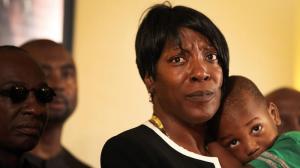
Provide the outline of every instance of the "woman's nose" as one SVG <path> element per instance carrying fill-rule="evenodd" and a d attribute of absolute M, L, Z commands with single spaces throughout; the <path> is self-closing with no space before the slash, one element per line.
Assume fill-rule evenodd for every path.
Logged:
<path fill-rule="evenodd" d="M 194 59 L 196 60 L 193 60 L 191 67 L 191 71 L 190 80 L 193 82 L 206 81 L 210 79 L 210 74 L 208 73 L 208 69 L 206 68 L 208 68 L 204 60 Z"/>

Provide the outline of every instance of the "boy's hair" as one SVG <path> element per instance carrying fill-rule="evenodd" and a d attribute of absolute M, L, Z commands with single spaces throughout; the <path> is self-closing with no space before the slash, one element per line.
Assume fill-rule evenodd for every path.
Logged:
<path fill-rule="evenodd" d="M 135 45 L 136 55 L 136 61 L 140 76 L 144 80 L 145 76 L 148 75 L 154 79 L 156 75 L 156 66 L 159 59 L 167 41 L 170 40 L 175 40 L 180 46 L 180 28 L 188 28 L 203 35 L 207 37 L 208 39 L 217 50 L 219 64 L 222 68 L 224 82 L 228 78 L 229 64 L 229 56 L 227 43 L 222 33 L 210 19 L 203 14 L 191 8 L 186 7 L 182 6 L 178 6 L 172 7 L 168 1 L 164 3 L 155 5 L 149 8 L 147 14 L 143 19 L 139 27 L 136 37 Z"/>
<path fill-rule="evenodd" d="M 217 112 L 213 118 L 208 122 L 208 131 L 209 136 L 212 136 L 209 138 L 217 138 L 219 126 L 220 118 L 221 120 L 222 112 L 224 111 L 224 107 L 233 106 L 238 106 L 242 107 L 249 101 L 245 95 L 249 95 L 250 96 L 257 102 L 259 102 L 265 104 L 267 103 L 265 98 L 264 96 L 254 82 L 253 82 L 249 79 L 243 76 L 230 76 L 228 79 L 225 87 L 224 98 Z"/>
<path fill-rule="evenodd" d="M 238 106 L 245 104 L 248 100 L 245 100 L 248 98 L 243 95 L 247 94 L 255 99 L 255 101 L 265 103 L 266 101 L 265 97 L 264 96 L 256 85 L 250 79 L 243 76 L 231 76 L 228 78 L 228 82 L 226 85 L 224 99 L 222 103 L 221 102 L 222 106 L 220 106 L 219 110 L 223 111 L 224 105 L 229 106 L 239 105 Z"/>

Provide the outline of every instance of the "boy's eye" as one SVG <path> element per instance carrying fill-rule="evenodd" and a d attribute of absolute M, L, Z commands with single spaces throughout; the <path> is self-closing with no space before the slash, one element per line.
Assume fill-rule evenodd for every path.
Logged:
<path fill-rule="evenodd" d="M 230 148 L 234 148 L 241 143 L 237 140 L 235 139 L 231 141 L 230 140 L 229 146 Z"/>
<path fill-rule="evenodd" d="M 259 125 L 254 126 L 251 131 L 253 134 L 257 134 L 260 133 L 261 129 L 262 131 L 262 127 L 259 123 Z"/>

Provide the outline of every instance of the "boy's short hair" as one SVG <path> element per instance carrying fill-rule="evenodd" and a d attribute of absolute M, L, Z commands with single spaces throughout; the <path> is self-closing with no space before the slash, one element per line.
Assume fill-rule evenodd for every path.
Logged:
<path fill-rule="evenodd" d="M 222 114 L 223 110 L 224 112 L 224 107 L 233 106 L 242 106 L 249 101 L 246 96 L 247 95 L 253 97 L 256 102 L 260 102 L 261 103 L 266 104 L 267 102 L 264 96 L 255 83 L 248 78 L 247 78 L 243 76 L 233 75 L 228 78 L 225 88 L 224 96 L 220 106 L 217 112 L 213 118 L 208 122 L 208 127 L 209 133 L 208 131 L 209 136 L 212 136 L 209 138 L 216 138 L 218 133 L 219 125 Z"/>
<path fill-rule="evenodd" d="M 234 75 L 229 77 L 227 82 L 226 85 L 224 97 L 224 101 L 222 103 L 222 107 L 221 105 L 220 110 L 222 110 L 225 104 L 231 106 L 236 104 L 234 103 L 238 103 L 239 106 L 241 102 L 243 104 L 244 104 L 249 100 L 245 100 L 245 96 L 242 95 L 247 94 L 253 97 L 257 102 L 261 102 L 265 103 L 266 101 L 265 97 L 264 96 L 254 82 L 250 80 L 250 79 L 243 76 Z"/>

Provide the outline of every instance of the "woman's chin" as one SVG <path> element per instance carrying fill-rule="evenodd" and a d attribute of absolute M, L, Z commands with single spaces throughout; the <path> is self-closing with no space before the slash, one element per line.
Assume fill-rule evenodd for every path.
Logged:
<path fill-rule="evenodd" d="M 209 112 L 203 113 L 203 112 L 200 114 L 191 115 L 188 119 L 187 117 L 186 121 L 187 121 L 191 124 L 195 125 L 204 124 L 214 116 L 215 112 Z"/>

